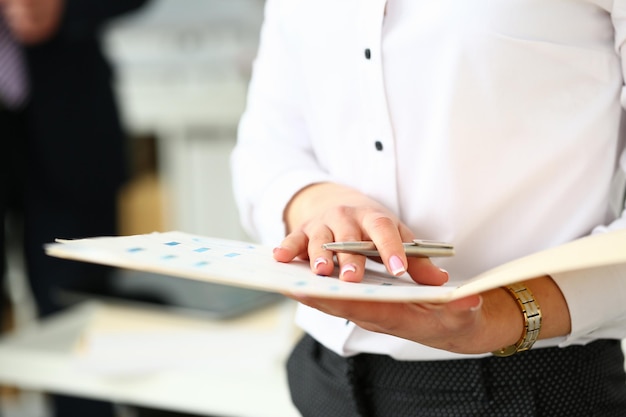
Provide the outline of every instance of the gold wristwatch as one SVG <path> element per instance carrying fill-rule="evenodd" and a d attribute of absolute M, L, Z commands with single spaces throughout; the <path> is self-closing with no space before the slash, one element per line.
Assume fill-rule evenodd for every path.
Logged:
<path fill-rule="evenodd" d="M 529 350 L 538 338 L 541 326 L 542 317 L 541 310 L 532 293 L 523 283 L 515 283 L 504 288 L 510 293 L 517 302 L 521 309 L 524 319 L 524 328 L 520 339 L 514 344 L 492 352 L 493 355 L 501 357 L 511 356 L 516 353 Z"/>

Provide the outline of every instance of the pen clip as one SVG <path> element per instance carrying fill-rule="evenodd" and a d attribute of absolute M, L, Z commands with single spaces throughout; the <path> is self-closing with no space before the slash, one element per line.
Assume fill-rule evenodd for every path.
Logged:
<path fill-rule="evenodd" d="M 436 248 L 441 248 L 452 249 L 453 245 L 449 243 L 445 242 L 431 240 L 423 239 L 415 239 L 411 242 L 417 246 L 423 247 Z"/>

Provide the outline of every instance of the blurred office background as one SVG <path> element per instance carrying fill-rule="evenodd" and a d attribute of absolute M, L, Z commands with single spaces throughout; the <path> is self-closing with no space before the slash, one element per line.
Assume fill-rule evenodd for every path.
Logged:
<path fill-rule="evenodd" d="M 243 110 L 252 61 L 256 52 L 263 11 L 263 0 L 154 0 L 142 12 L 117 21 L 105 34 L 106 49 L 117 69 L 117 90 L 124 123 L 129 133 L 135 137 L 135 177 L 121 201 L 123 233 L 148 232 L 154 229 L 177 229 L 189 232 L 228 238 L 245 238 L 239 226 L 231 191 L 228 170 L 228 155 L 234 143 L 237 122 Z M 150 174 L 155 174 L 158 183 L 149 182 Z"/>
<path fill-rule="evenodd" d="M 154 0 L 138 12 L 116 20 L 108 25 L 103 35 L 104 45 L 116 73 L 116 89 L 124 127 L 130 138 L 130 151 L 133 175 L 119 195 L 120 218 L 119 233 L 124 235 L 172 230 L 181 230 L 190 233 L 243 240 L 248 238 L 240 227 L 231 188 L 228 157 L 235 142 L 237 124 L 244 107 L 251 67 L 256 51 L 264 4 L 263 0 Z M 1 417 L 47 417 L 45 398 L 40 393 L 4 386 L 0 411 Z M 9 292 L 15 307 L 13 324 L 19 328 L 34 320 L 32 302 L 21 271 L 20 256 L 17 252 L 11 257 Z"/>

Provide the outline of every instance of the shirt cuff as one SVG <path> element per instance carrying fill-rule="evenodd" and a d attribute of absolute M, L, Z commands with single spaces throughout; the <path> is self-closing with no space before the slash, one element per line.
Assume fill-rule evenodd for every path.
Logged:
<path fill-rule="evenodd" d="M 569 308 L 571 320 L 571 332 L 559 346 L 563 347 L 578 344 L 585 344 L 598 339 L 621 339 L 626 338 L 626 273 L 626 265 L 613 265 L 582 270 L 565 272 L 551 275 L 559 287 L 565 298 Z"/>

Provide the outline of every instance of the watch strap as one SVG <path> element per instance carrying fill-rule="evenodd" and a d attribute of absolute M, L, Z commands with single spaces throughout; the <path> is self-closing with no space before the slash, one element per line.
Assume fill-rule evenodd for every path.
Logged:
<path fill-rule="evenodd" d="M 525 351 L 531 348 L 538 338 L 541 326 L 542 318 L 541 310 L 531 291 L 526 286 L 524 283 L 516 283 L 508 286 L 504 287 L 511 296 L 515 299 L 521 310 L 524 320 L 524 326 L 522 334 L 517 343 L 492 352 L 493 355 L 501 357 L 510 356 L 519 352 Z"/>

